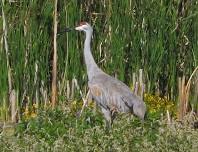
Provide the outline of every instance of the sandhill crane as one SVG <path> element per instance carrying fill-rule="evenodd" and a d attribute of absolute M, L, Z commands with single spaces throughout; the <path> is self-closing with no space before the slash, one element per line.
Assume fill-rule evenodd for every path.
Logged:
<path fill-rule="evenodd" d="M 115 113 L 119 112 L 123 112 L 125 113 L 130 112 L 141 119 L 142 120 L 144 120 L 144 118 L 146 110 L 146 106 L 142 99 L 141 99 L 137 96 L 131 92 L 130 88 L 122 82 L 117 79 L 113 77 L 112 77 L 101 70 L 97 65 L 92 55 L 91 50 L 91 46 L 90 46 L 93 29 L 92 28 L 87 22 L 82 22 L 74 29 L 76 30 L 85 32 L 86 36 L 84 44 L 84 57 L 87 70 L 88 78 L 88 87 L 89 87 L 92 98 L 94 99 L 101 109 L 101 110 L 104 115 L 106 122 L 106 127 L 111 127 L 113 120 L 115 117 Z M 65 30 L 69 32 L 69 29 Z"/>

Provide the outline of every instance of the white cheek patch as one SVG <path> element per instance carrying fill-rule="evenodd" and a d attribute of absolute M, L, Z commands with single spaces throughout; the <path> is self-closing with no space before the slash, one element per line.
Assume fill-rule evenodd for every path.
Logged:
<path fill-rule="evenodd" d="M 80 26 L 78 27 L 76 27 L 75 30 L 81 31 L 82 29 L 82 27 Z"/>
<path fill-rule="evenodd" d="M 81 25 L 83 26 L 79 26 L 74 29 L 80 31 L 81 31 L 85 29 L 86 27 L 86 25 Z"/>

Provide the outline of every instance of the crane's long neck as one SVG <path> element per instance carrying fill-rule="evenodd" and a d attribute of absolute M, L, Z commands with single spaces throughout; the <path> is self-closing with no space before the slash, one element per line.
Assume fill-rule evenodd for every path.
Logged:
<path fill-rule="evenodd" d="M 90 81 L 94 75 L 99 69 L 93 57 L 91 52 L 91 48 L 90 44 L 91 42 L 92 30 L 88 31 L 86 33 L 86 38 L 84 44 L 84 56 L 87 69 L 88 77 Z"/>

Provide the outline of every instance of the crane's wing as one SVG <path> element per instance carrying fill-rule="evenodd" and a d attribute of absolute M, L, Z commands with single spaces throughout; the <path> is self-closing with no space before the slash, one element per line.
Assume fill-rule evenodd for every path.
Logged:
<path fill-rule="evenodd" d="M 95 100 L 98 105 L 107 110 L 110 110 L 110 108 L 108 104 L 106 102 L 105 92 L 104 89 L 100 84 L 88 82 L 88 84 L 90 91 L 91 94 L 93 99 Z"/>
<path fill-rule="evenodd" d="M 104 107 L 111 108 L 109 109 L 116 108 L 122 112 L 128 112 L 132 110 L 133 105 L 143 101 L 139 98 L 139 97 L 132 93 L 129 87 L 127 86 L 122 82 L 106 74 L 101 74 L 96 76 L 88 83 L 89 87 L 94 99 L 98 103 Z"/>

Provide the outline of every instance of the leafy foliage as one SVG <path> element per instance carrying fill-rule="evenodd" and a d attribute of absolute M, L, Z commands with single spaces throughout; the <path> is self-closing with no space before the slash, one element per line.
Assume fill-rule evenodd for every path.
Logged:
<path fill-rule="evenodd" d="M 157 113 L 161 112 L 162 113 L 166 112 L 166 110 L 169 110 L 169 112 L 176 114 L 176 107 L 177 107 L 174 103 L 174 102 L 169 100 L 165 98 L 160 97 L 160 96 L 149 94 L 145 94 L 144 96 L 144 100 L 147 105 L 147 107 L 150 113 Z"/>
<path fill-rule="evenodd" d="M 1 135 L 0 138 L 0 146 L 2 151 L 7 151 L 15 149 L 15 151 L 53 151 L 141 151 L 190 151 L 195 152 L 197 149 L 197 142 L 198 136 L 197 131 L 192 128 L 191 125 L 185 124 L 181 126 L 180 124 L 174 121 L 171 126 L 167 126 L 165 119 L 150 116 L 145 122 L 143 127 L 141 122 L 137 119 L 128 115 L 119 115 L 116 120 L 112 128 L 108 133 L 104 130 L 103 118 L 101 114 L 97 112 L 95 113 L 89 108 L 86 109 L 81 118 L 75 116 L 77 115 L 66 110 L 62 110 L 60 107 L 54 110 L 46 109 L 39 110 L 38 116 L 29 120 L 24 120 L 17 126 L 15 136 L 8 137 Z"/>

